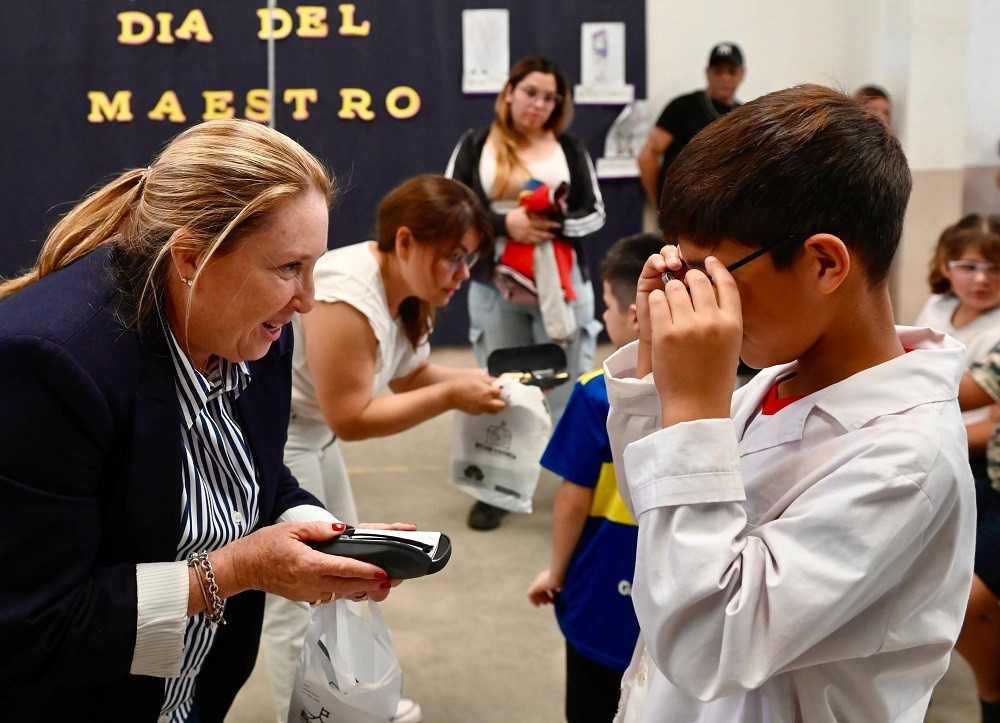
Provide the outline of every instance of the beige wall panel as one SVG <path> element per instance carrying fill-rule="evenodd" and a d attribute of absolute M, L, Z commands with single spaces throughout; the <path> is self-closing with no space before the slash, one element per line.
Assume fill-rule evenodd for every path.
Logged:
<path fill-rule="evenodd" d="M 902 240 L 892 273 L 892 295 L 897 324 L 912 324 L 930 293 L 927 281 L 928 265 L 939 235 L 946 226 L 956 221 L 962 214 L 963 170 L 913 170 L 913 190 L 906 215 Z"/>
<path fill-rule="evenodd" d="M 964 171 L 964 182 L 963 205 L 964 213 L 1000 213 L 1000 188 L 998 184 L 1000 173 L 1000 166 L 981 166 L 979 167 L 967 167 Z"/>

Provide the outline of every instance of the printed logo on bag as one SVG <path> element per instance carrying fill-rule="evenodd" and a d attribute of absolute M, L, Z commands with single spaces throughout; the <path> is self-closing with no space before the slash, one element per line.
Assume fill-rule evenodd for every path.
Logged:
<path fill-rule="evenodd" d="M 487 428 L 484 441 L 479 441 L 475 442 L 475 448 L 484 451 L 505 456 L 513 460 L 517 460 L 517 455 L 510 451 L 512 436 L 512 432 L 507 428 L 506 421 L 502 421 L 499 425 L 492 425 Z"/>
<path fill-rule="evenodd" d="M 330 713 L 326 708 L 321 708 L 320 712 L 315 715 L 305 709 L 301 710 L 300 715 L 301 719 L 306 723 L 322 722 L 324 723 L 329 720 Z"/>
<path fill-rule="evenodd" d="M 508 495 L 512 497 L 518 498 L 522 498 L 523 496 L 518 490 L 512 489 L 499 484 L 494 486 L 494 490 L 499 493 Z"/>
<path fill-rule="evenodd" d="M 499 425 L 493 425 L 487 428 L 486 439 L 486 443 L 496 448 L 509 449 L 512 437 L 512 434 L 506 425 L 506 421 L 502 421 Z"/>

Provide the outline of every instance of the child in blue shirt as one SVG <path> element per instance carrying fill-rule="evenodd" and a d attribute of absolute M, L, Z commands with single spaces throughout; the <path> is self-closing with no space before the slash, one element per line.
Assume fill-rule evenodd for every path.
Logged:
<path fill-rule="evenodd" d="M 614 718 L 620 695 L 620 681 L 634 650 L 639 630 L 630 595 L 634 567 L 637 529 L 618 492 L 606 424 L 609 407 L 603 372 L 597 369 L 580 377 L 540 463 L 563 479 L 553 510 L 553 547 L 550 567 L 540 572 L 527 591 L 534 605 L 553 603 L 567 646 L 566 719 L 571 723 L 596 722 L 608 723 Z M 621 239 L 610 248 L 601 268 L 605 305 L 604 322 L 612 343 L 618 348 L 638 339 L 635 299 L 636 282 L 647 259 L 661 250 L 663 240 L 655 234 L 641 234 Z"/>

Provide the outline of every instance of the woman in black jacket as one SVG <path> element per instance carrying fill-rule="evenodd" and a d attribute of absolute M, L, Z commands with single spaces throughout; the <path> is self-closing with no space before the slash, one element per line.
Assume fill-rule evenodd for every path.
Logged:
<path fill-rule="evenodd" d="M 0 555 L 4 580 L 0 596 L 0 721 L 149 721 L 220 723 L 255 663 L 265 592 L 318 604 L 344 596 L 383 598 L 393 583 L 374 565 L 318 552 L 306 543 L 330 539 L 346 528 L 299 485 L 282 461 L 291 398 L 292 316 L 314 306 L 312 268 L 326 249 L 331 179 L 319 161 L 290 139 L 262 125 L 244 120 L 213 120 L 183 131 L 149 167 L 128 170 L 77 204 L 50 232 L 34 269 L 0 285 Z"/>

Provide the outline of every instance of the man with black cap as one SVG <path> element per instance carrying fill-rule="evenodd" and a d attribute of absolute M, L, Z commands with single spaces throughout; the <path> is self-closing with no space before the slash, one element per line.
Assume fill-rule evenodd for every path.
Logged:
<path fill-rule="evenodd" d="M 706 70 L 707 87 L 675 98 L 668 104 L 651 130 L 646 142 L 637 159 L 644 189 L 654 209 L 659 207 L 665 171 L 684 146 L 701 130 L 714 120 L 736 108 L 739 104 L 735 99 L 735 93 L 744 76 L 744 62 L 741 50 L 735 43 L 723 42 L 714 46 L 710 53 Z"/>

